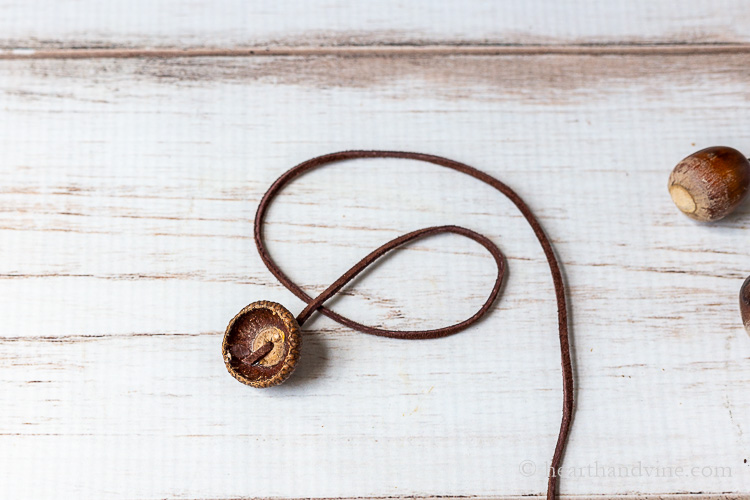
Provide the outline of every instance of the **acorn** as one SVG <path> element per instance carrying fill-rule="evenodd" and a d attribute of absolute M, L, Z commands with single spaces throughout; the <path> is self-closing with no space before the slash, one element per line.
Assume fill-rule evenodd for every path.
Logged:
<path fill-rule="evenodd" d="M 740 291 L 740 310 L 742 319 L 746 330 L 750 335 L 750 276 L 745 281 Z"/>
<path fill-rule="evenodd" d="M 702 149 L 680 161 L 671 173 L 669 180 L 669 191 L 673 201 L 682 212 L 696 220 L 706 222 L 719 220 L 728 215 L 740 205 L 750 191 L 750 161 L 740 152 L 730 147 L 719 146 Z"/>

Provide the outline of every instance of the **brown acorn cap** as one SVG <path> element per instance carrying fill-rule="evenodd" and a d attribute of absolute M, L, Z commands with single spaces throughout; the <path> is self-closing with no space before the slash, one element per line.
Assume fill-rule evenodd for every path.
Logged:
<path fill-rule="evenodd" d="M 259 301 L 250 304 L 240 311 L 230 322 L 226 330 L 222 344 L 222 352 L 226 367 L 230 374 L 242 383 L 260 388 L 281 384 L 293 371 L 299 358 L 301 338 L 299 326 L 294 316 L 285 308 L 278 303 L 267 301 Z"/>
<path fill-rule="evenodd" d="M 693 219 L 706 222 L 718 220 L 726 216 L 739 206 L 750 190 L 750 163 L 744 155 L 735 149 L 723 146 L 705 148 L 687 157 L 677 164 L 669 177 L 669 192 L 674 202 L 681 211 Z"/>
<path fill-rule="evenodd" d="M 740 307 L 741 315 L 743 322 L 748 334 L 750 334 L 750 276 L 745 281 L 740 291 Z"/>

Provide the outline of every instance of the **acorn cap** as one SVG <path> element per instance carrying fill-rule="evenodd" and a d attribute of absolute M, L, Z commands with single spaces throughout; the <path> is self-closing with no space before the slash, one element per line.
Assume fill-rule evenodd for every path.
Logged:
<path fill-rule="evenodd" d="M 292 373 L 299 358 L 301 338 L 299 326 L 294 316 L 285 308 L 278 303 L 267 301 L 259 301 L 250 304 L 240 311 L 230 322 L 226 330 L 222 344 L 222 352 L 226 367 L 230 374 L 242 383 L 259 388 L 264 388 L 280 384 Z"/>

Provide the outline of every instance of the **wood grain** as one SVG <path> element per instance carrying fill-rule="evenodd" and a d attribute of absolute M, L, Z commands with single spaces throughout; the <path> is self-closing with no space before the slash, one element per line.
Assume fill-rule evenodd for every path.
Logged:
<path fill-rule="evenodd" d="M 448 339 L 412 343 L 361 336 L 319 317 L 307 324 L 301 362 L 291 381 L 271 392 L 253 391 L 228 376 L 221 360 L 221 334 L 229 319 L 249 301 L 276 300 L 295 311 L 303 306 L 273 280 L 254 251 L 251 222 L 258 199 L 273 179 L 290 166 L 313 155 L 351 147 L 417 150 L 452 157 L 489 171 L 512 186 L 531 204 L 555 243 L 570 283 L 579 404 L 565 466 L 710 468 L 712 475 L 730 468 L 732 477 L 563 477 L 564 495 L 716 494 L 738 499 L 750 492 L 748 457 L 750 342 L 739 319 L 735 296 L 748 270 L 750 206 L 712 227 L 695 224 L 675 210 L 665 187 L 672 165 L 689 152 L 714 143 L 749 149 L 748 57 L 739 54 L 722 56 L 301 57 L 2 61 L 0 136 L 3 182 L 0 188 L 0 303 L 5 304 L 0 357 L 3 498 L 156 498 L 474 496 L 540 495 L 559 421 L 560 387 L 552 285 L 533 235 L 509 203 L 471 179 L 430 166 L 398 161 L 349 162 L 295 181 L 271 212 L 267 232 L 272 252 L 296 281 L 318 292 L 372 248 L 403 232 L 434 224 L 462 224 L 492 237 L 509 257 L 510 278 L 495 312 L 478 327 Z M 472 243 L 448 237 L 425 241 L 397 253 L 346 290 L 333 305 L 357 320 L 397 328 L 442 326 L 473 314 L 491 287 L 491 260 Z M 528 459 L 539 469 L 527 478 L 518 467 Z M 280 467 L 294 472 L 294 481 L 278 481 Z"/>
<path fill-rule="evenodd" d="M 745 43 L 750 42 L 750 5 L 742 0 L 679 0 L 611 2 L 535 0 L 515 1 L 471 0 L 435 2 L 427 0 L 366 2 L 289 0 L 271 2 L 236 0 L 193 1 L 188 3 L 177 0 L 134 0 L 121 4 L 82 0 L 74 2 L 1 0 L 0 5 L 0 49 L 99 48 L 193 48 L 291 45 L 295 46 L 481 44 L 510 45 L 620 44 Z"/>
<path fill-rule="evenodd" d="M 665 44 L 613 45 L 609 44 L 603 45 L 430 45 L 408 46 L 399 45 L 343 46 L 263 46 L 235 48 L 58 48 L 0 50 L 0 60 L 61 59 L 166 58 L 210 57 L 215 58 L 238 57 L 318 57 L 322 56 L 345 57 L 387 57 L 492 56 L 603 55 L 607 56 L 616 55 L 664 56 L 679 55 L 697 56 L 714 55 L 740 55 L 750 53 L 750 44 L 686 44 L 676 45 Z"/>

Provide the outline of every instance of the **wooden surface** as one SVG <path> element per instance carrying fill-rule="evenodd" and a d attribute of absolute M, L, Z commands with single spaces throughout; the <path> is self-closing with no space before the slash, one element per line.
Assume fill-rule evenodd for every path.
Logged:
<path fill-rule="evenodd" d="M 508 255 L 509 279 L 494 312 L 476 327 L 445 340 L 410 342 L 367 337 L 318 316 L 306 324 L 300 366 L 286 385 L 255 391 L 229 377 L 220 357 L 225 324 L 247 303 L 261 299 L 280 301 L 296 314 L 304 306 L 276 282 L 258 258 L 252 239 L 252 216 L 265 188 L 286 169 L 314 155 L 350 148 L 413 150 L 447 156 L 490 172 L 516 189 L 542 220 L 563 264 L 569 289 L 578 403 L 560 489 L 569 497 L 746 498 L 750 495 L 750 339 L 740 323 L 736 294 L 750 270 L 750 204 L 714 226 L 696 224 L 676 211 L 666 191 L 668 173 L 678 160 L 699 148 L 723 143 L 750 152 L 750 13 L 745 2 L 549 2 L 383 2 L 378 7 L 341 2 L 294 2 L 272 7 L 261 3 L 138 1 L 119 7 L 85 0 L 73 3 L 0 1 L 0 173 L 0 301 L 3 321 L 0 333 L 0 498 L 171 498 L 469 496 L 510 498 L 541 495 L 560 419 L 561 385 L 552 284 L 541 251 L 519 213 L 493 190 L 456 173 L 406 161 L 358 161 L 333 166 L 295 181 L 271 210 L 267 232 L 271 252 L 294 279 L 312 293 L 321 291 L 360 257 L 394 236 L 428 225 L 459 223 L 489 236 Z M 331 305 L 363 323 L 404 329 L 438 327 L 468 317 L 481 305 L 492 284 L 493 262 L 476 244 L 446 235 L 414 244 L 376 266 Z M 288 55 L 231 57 L 150 57 L 149 49 L 243 51 L 252 45 L 294 47 Z M 468 47 L 513 45 L 508 54 L 469 54 Z M 525 47 L 566 47 L 566 54 L 523 53 Z M 89 49 L 111 50 L 110 57 L 74 57 Z M 580 45 L 605 44 L 598 55 Z M 612 53 L 625 43 L 633 53 Z"/>
<path fill-rule="evenodd" d="M 225 0 L 184 2 L 177 0 L 137 0 L 115 4 L 85 0 L 62 2 L 51 0 L 0 0 L 0 48 L 73 48 L 216 47 L 229 48 L 246 45 L 340 45 L 511 44 L 621 44 L 744 43 L 750 41 L 750 6 L 743 0 L 633 0 L 626 2 L 598 2 L 591 0 L 560 2 L 549 0 L 457 0 L 436 2 L 429 0 L 361 2 L 338 0 L 281 0 L 271 3 L 260 0 Z"/>

